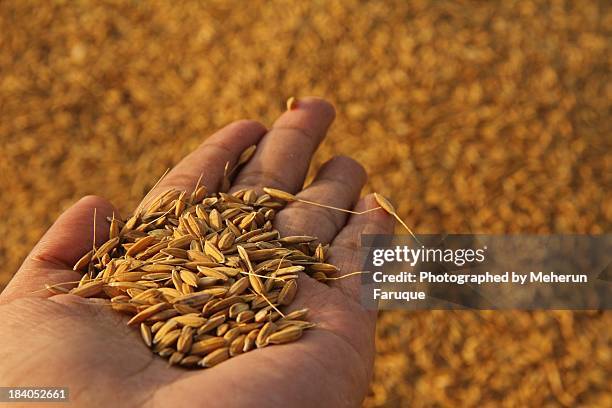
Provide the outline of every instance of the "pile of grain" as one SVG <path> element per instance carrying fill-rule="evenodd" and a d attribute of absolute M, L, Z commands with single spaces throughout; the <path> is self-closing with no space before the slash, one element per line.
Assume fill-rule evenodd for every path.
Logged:
<path fill-rule="evenodd" d="M 286 97 L 313 94 L 328 97 L 338 108 L 337 120 L 315 160 L 315 165 L 340 152 L 360 159 L 371 175 L 368 188 L 392 197 L 402 218 L 418 232 L 472 232 L 596 233 L 610 231 L 612 224 L 609 118 L 612 96 L 609 75 L 611 9 L 602 1 L 563 2 L 554 0 L 491 2 L 416 1 L 362 2 L 348 0 L 336 2 L 296 2 L 254 1 L 237 5 L 224 1 L 196 2 L 56 3 L 3 2 L 0 6 L 0 140 L 3 158 L 0 162 L 0 203 L 4 211 L 0 226 L 1 280 L 6 283 L 25 255 L 60 211 L 86 193 L 102 194 L 122 209 L 133 209 L 152 184 L 150 174 L 161 174 L 221 125 L 245 116 L 269 124 L 282 111 Z M 608 382 L 612 357 L 609 346 L 610 313 L 388 312 L 379 317 L 375 376 L 367 406 L 473 406 L 612 405 Z"/>
<path fill-rule="evenodd" d="M 47 287 L 53 293 L 71 293 L 78 296 L 110 299 L 113 310 L 133 315 L 127 325 L 139 325 L 143 340 L 156 354 L 169 360 L 170 365 L 211 367 L 227 359 L 257 348 L 294 341 L 301 337 L 303 331 L 315 325 L 304 320 L 308 309 L 294 310 L 286 315 L 278 308 L 291 305 L 298 289 L 298 273 L 305 272 L 319 281 L 326 282 L 327 274 L 339 271 L 333 265 L 325 263 L 328 246 L 317 242 L 317 237 L 303 236 L 281 237 L 272 224 L 276 211 L 283 207 L 283 202 L 275 198 L 277 190 L 265 189 L 273 194 L 258 195 L 253 189 L 243 189 L 231 194 L 221 193 L 208 195 L 205 186 L 197 186 L 190 195 L 173 189 L 162 192 L 145 207 L 140 206 L 128 220 L 111 217 L 108 241 L 90 250 L 77 261 L 73 270 L 84 272 L 79 284 L 69 291 L 63 283 Z"/>

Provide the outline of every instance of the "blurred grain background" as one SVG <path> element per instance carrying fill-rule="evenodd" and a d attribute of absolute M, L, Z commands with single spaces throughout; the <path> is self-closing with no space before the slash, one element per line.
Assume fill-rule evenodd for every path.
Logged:
<path fill-rule="evenodd" d="M 371 176 L 368 188 L 393 197 L 403 217 L 419 232 L 544 233 L 558 232 L 595 233 L 610 232 L 612 222 L 611 85 L 610 81 L 612 12 L 606 1 L 518 1 L 490 2 L 410 1 L 370 2 L 348 1 L 332 2 L 249 1 L 245 2 L 0 1 L 0 204 L 3 209 L 0 224 L 0 289 L 4 286 L 37 239 L 65 207 L 87 193 L 105 196 L 127 213 L 163 171 L 191 150 L 215 129 L 237 118 L 255 118 L 269 125 L 282 110 L 286 97 L 312 94 L 326 97 L 337 105 L 338 119 L 315 159 L 317 165 L 335 154 L 351 154 L 365 165 Z M 610 314 L 558 312 L 381 312 L 375 377 L 365 406 L 612 406 Z"/>

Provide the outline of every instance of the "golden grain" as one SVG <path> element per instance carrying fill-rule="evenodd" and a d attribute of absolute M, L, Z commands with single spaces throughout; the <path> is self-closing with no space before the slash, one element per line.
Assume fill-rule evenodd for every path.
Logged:
<path fill-rule="evenodd" d="M 317 237 L 297 236 L 280 237 L 272 224 L 275 213 L 270 207 L 276 199 L 290 200 L 293 195 L 268 188 L 266 194 L 259 196 L 254 189 L 244 189 L 231 194 L 191 195 L 187 198 L 186 193 L 172 190 L 160 193 L 143 212 L 139 210 L 125 222 L 115 217 L 111 219 L 112 237 L 96 250 L 88 251 L 74 266 L 75 270 L 86 271 L 77 286 L 69 292 L 84 297 L 110 297 L 113 310 L 133 315 L 127 325 L 139 325 L 143 342 L 157 354 L 168 359 L 170 365 L 211 367 L 230 357 L 271 344 L 281 344 L 300 338 L 302 330 L 315 326 L 302 320 L 306 311 L 295 311 L 286 316 L 278 308 L 292 303 L 298 291 L 297 274 L 303 272 L 323 280 L 327 273 L 335 273 L 337 268 L 324 262 L 324 247 L 316 243 Z M 256 149 L 251 146 L 242 158 L 251 157 Z M 246 164 L 245 160 L 238 160 L 238 165 Z"/>
<path fill-rule="evenodd" d="M 297 108 L 297 100 L 296 98 L 292 96 L 293 97 L 289 97 L 286 102 L 286 108 L 288 112 Z"/>
<path fill-rule="evenodd" d="M 90 250 L 79 259 L 76 263 L 73 268 L 73 270 L 78 271 L 82 270 L 84 268 L 88 265 L 90 264 L 94 251 Z"/>
<path fill-rule="evenodd" d="M 172 319 L 171 319 L 169 320 L 168 320 L 157 330 L 153 339 L 153 344 L 155 344 L 159 343 L 164 336 L 169 332 L 176 328 L 178 326 L 178 322 Z"/>
<path fill-rule="evenodd" d="M 156 345 L 157 349 L 162 349 L 170 347 L 174 345 L 178 339 L 181 333 L 181 330 L 177 329 L 170 331 L 163 336 Z"/>
<path fill-rule="evenodd" d="M 45 289 L 55 295 L 69 293 L 69 290 L 60 286 L 56 285 L 52 286 L 54 285 L 45 284 Z"/>
<path fill-rule="evenodd" d="M 140 331 L 143 342 L 149 347 L 153 346 L 152 345 L 152 332 L 150 327 L 143 323 L 141 323 L 140 326 Z"/>
<path fill-rule="evenodd" d="M 229 347 L 229 353 L 231 357 L 235 356 L 244 352 L 245 342 L 245 340 L 247 336 L 243 334 L 241 334 L 232 341 Z"/>
<path fill-rule="evenodd" d="M 296 295 L 297 291 L 297 280 L 291 280 L 285 283 L 278 296 L 278 303 L 285 306 L 290 305 L 293 301 Z"/>
<path fill-rule="evenodd" d="M 212 337 L 207 339 L 206 339 L 193 343 L 191 348 L 190 353 L 196 355 L 207 354 L 213 351 L 226 345 L 226 341 L 221 337 Z"/>
<path fill-rule="evenodd" d="M 272 197 L 281 200 L 289 202 L 295 201 L 296 199 L 295 195 L 292 194 L 284 191 L 268 187 L 264 187 L 263 190 L 265 192 Z"/>
<path fill-rule="evenodd" d="M 153 236 L 147 236 L 138 240 L 126 251 L 125 256 L 128 257 L 133 257 L 140 252 L 144 250 L 152 244 L 157 239 Z M 117 237 L 112 239 L 119 239 Z"/>
<path fill-rule="evenodd" d="M 257 348 L 261 348 L 268 345 L 268 340 L 269 336 L 275 332 L 277 327 L 273 322 L 269 322 L 264 324 L 264 326 L 260 329 L 255 342 Z"/>
<path fill-rule="evenodd" d="M 184 367 L 196 367 L 201 359 L 199 356 L 191 355 L 190 355 L 185 357 L 181 360 L 179 364 Z"/>
<path fill-rule="evenodd" d="M 83 285 L 73 289 L 68 292 L 74 295 L 86 298 L 95 296 L 101 293 L 105 282 L 99 281 L 93 281 L 83 284 Z"/>
<path fill-rule="evenodd" d="M 199 328 L 197 332 L 199 334 L 204 334 L 216 328 L 220 325 L 225 321 L 225 316 L 218 316 L 216 317 L 210 318 L 206 323 Z"/>
<path fill-rule="evenodd" d="M 239 166 L 247 163 L 254 155 L 256 151 L 257 147 L 256 145 L 251 145 L 242 152 L 237 162 L 237 166 Z"/>
<path fill-rule="evenodd" d="M 177 341 L 177 351 L 181 353 L 188 353 L 192 345 L 194 329 L 189 326 L 184 326 L 179 337 Z"/>
<path fill-rule="evenodd" d="M 202 326 L 206 323 L 206 319 L 203 317 L 201 317 L 199 312 L 195 312 L 193 313 L 187 314 L 180 316 L 175 317 L 174 319 L 178 324 L 183 326 L 188 327 L 198 328 Z"/>
<path fill-rule="evenodd" d="M 99 259 L 110 252 L 111 251 L 119 244 L 120 239 L 119 237 L 115 237 L 110 239 L 99 247 L 97 251 L 95 252 L 94 257 L 98 258 Z"/>
<path fill-rule="evenodd" d="M 223 347 L 212 352 L 202 359 L 200 363 L 203 367 L 211 367 L 220 363 L 226 360 L 230 357 L 229 352 L 229 347 Z"/>
<path fill-rule="evenodd" d="M 168 361 L 168 364 L 171 366 L 177 364 L 178 364 L 183 360 L 184 356 L 184 354 L 180 352 L 177 351 L 172 353 Z"/>
<path fill-rule="evenodd" d="M 138 324 L 144 321 L 158 313 L 167 309 L 171 306 L 167 303 L 158 303 L 148 307 L 137 314 L 128 321 L 128 325 Z"/>
<path fill-rule="evenodd" d="M 275 332 L 267 337 L 267 342 L 271 344 L 282 344 L 294 341 L 300 338 L 303 332 L 302 328 L 296 325 L 292 325 L 280 330 Z"/>

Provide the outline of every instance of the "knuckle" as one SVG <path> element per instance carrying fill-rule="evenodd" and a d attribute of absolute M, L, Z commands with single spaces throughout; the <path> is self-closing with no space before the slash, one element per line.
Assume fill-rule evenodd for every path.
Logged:
<path fill-rule="evenodd" d="M 344 225 L 345 215 L 340 213 L 333 212 L 330 210 L 318 207 L 313 207 L 307 204 L 297 203 L 293 203 L 285 210 L 280 212 L 278 216 L 280 221 L 285 225 L 287 229 L 295 233 L 304 233 L 315 236 L 323 236 L 323 231 L 333 231 L 332 237 L 336 235 L 338 231 L 340 231 Z M 301 220 L 303 221 L 297 222 L 294 220 Z"/>
<path fill-rule="evenodd" d="M 165 188 L 170 188 L 170 186 L 180 188 L 184 188 L 193 184 L 193 174 L 182 171 L 177 171 L 171 173 L 167 175 L 162 186 L 161 187 L 168 186 Z"/>
<path fill-rule="evenodd" d="M 275 172 L 259 168 L 260 169 L 252 169 L 247 172 L 240 175 L 237 181 L 238 185 L 267 187 L 278 188 L 289 192 L 293 192 L 290 184 L 286 181 L 278 174 Z"/>
<path fill-rule="evenodd" d="M 342 155 L 334 157 L 323 164 L 315 181 L 328 181 L 337 182 L 354 187 L 362 187 L 367 179 L 367 174 L 365 168 L 356 160 L 347 156 Z"/>
<path fill-rule="evenodd" d="M 313 134 L 305 129 L 301 127 L 297 126 L 284 125 L 282 126 L 277 126 L 273 129 L 276 131 L 285 131 L 297 133 L 301 136 L 314 143 L 318 142 L 320 138 L 317 135 Z"/>
<path fill-rule="evenodd" d="M 234 127 L 240 130 L 247 130 L 252 131 L 250 130 L 261 131 L 266 131 L 266 127 L 261 123 L 255 120 L 247 119 L 241 119 L 231 123 L 229 126 Z"/>
<path fill-rule="evenodd" d="M 234 153 L 230 146 L 222 140 L 217 140 L 215 141 L 205 142 L 202 147 L 206 151 L 204 152 L 210 153 L 210 151 L 213 151 L 212 155 L 218 156 L 220 155 L 225 158 L 233 157 Z"/>

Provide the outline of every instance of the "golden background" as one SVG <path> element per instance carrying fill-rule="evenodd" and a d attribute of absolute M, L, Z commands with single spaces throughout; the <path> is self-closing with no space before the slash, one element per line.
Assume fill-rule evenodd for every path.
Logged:
<path fill-rule="evenodd" d="M 316 166 L 335 154 L 349 154 L 363 163 L 371 175 L 367 189 L 392 197 L 402 217 L 419 232 L 542 233 L 609 233 L 612 222 L 611 120 L 612 82 L 610 78 L 612 13 L 605 1 L 551 1 L 455 2 L 422 0 L 405 2 L 315 1 L 184 2 L 7 1 L 0 3 L 0 202 L 2 210 L 0 225 L 0 289 L 4 286 L 32 246 L 60 212 L 82 195 L 94 193 L 108 198 L 127 214 L 158 177 L 214 130 L 233 120 L 250 117 L 269 125 L 283 109 L 287 96 L 319 95 L 330 99 L 338 109 L 337 121 L 315 159 Z M 594 312 L 390 312 L 380 313 L 375 377 L 365 406 L 612 406 L 610 314 Z"/>

